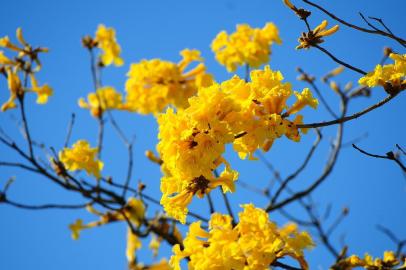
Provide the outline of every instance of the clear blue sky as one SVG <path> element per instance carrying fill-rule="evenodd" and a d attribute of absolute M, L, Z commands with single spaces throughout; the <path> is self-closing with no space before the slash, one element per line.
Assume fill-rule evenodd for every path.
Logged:
<path fill-rule="evenodd" d="M 77 119 L 73 132 L 73 140 L 86 139 L 96 144 L 97 122 L 84 110 L 77 107 L 77 99 L 92 91 L 88 54 L 81 46 L 80 39 L 87 34 L 93 35 L 99 23 L 116 28 L 118 40 L 122 47 L 125 66 L 118 68 L 109 68 L 103 72 L 103 82 L 123 91 L 129 65 L 142 59 L 159 58 L 174 61 L 179 61 L 178 52 L 184 48 L 195 48 L 201 50 L 210 71 L 219 82 L 232 76 L 214 60 L 209 44 L 220 30 L 233 31 L 237 23 L 247 23 L 255 27 L 261 27 L 270 20 L 279 27 L 283 45 L 273 47 L 271 67 L 282 71 L 287 81 L 291 81 L 296 89 L 304 88 L 304 84 L 295 80 L 297 65 L 319 77 L 337 65 L 316 50 L 296 51 L 297 38 L 305 26 L 278 0 L 224 1 L 58 1 L 3 1 L 0 22 L 0 36 L 8 35 L 13 38 L 16 27 L 22 27 L 27 40 L 33 44 L 49 47 L 50 53 L 42 56 L 43 68 L 38 77 L 41 82 L 47 82 L 54 88 L 55 94 L 46 106 L 34 106 L 34 98 L 29 96 L 28 116 L 34 139 L 58 149 L 62 147 L 70 114 L 75 111 Z M 78 217 L 90 222 L 94 218 L 83 210 L 50 210 L 41 212 L 27 211 L 0 205 L 0 269 L 10 270 L 31 269 L 125 269 L 125 224 L 116 224 L 83 232 L 80 241 L 72 241 L 67 226 Z M 351 252 L 361 254 L 367 251 L 380 256 L 384 250 L 394 248 L 393 243 L 375 229 L 377 223 L 390 228 L 402 238 L 406 238 L 404 227 L 406 208 L 406 182 L 399 168 L 392 162 L 370 158 L 362 155 L 350 147 L 342 149 L 336 168 L 329 178 L 313 195 L 322 210 L 331 202 L 334 215 L 344 206 L 350 207 L 350 214 L 332 237 L 337 246 L 344 235 Z M 406 147 L 404 115 L 406 111 L 405 97 L 401 95 L 386 106 L 346 125 L 344 143 L 368 133 L 359 145 L 369 151 L 382 154 L 394 148 L 395 142 Z M 379 36 L 372 36 L 343 27 L 332 37 L 327 37 L 325 46 L 339 57 L 365 70 L 371 70 L 381 59 L 383 46 L 390 46 L 399 52 L 405 53 L 395 42 Z M 127 134 L 137 134 L 133 185 L 139 178 L 147 184 L 147 192 L 159 198 L 159 168 L 147 161 L 143 154 L 145 150 L 156 148 L 157 126 L 153 117 L 116 113 L 116 117 Z M 10 199 L 30 204 L 76 202 L 82 201 L 80 197 L 60 190 L 40 177 L 13 169 L 1 168 L 0 186 L 12 175 L 18 177 L 9 194 Z M 323 1 L 324 5 L 343 17 L 358 24 L 364 24 L 356 13 L 360 11 L 370 16 L 382 17 L 396 34 L 405 37 L 404 16 L 406 2 L 402 0 L 365 1 Z M 315 138 L 311 131 L 299 144 L 284 139 L 278 140 L 266 157 L 285 177 L 299 165 Z M 106 134 L 104 173 L 124 178 L 127 152 L 111 128 Z M 240 172 L 240 179 L 258 186 L 265 186 L 271 176 L 261 162 L 241 161 L 229 150 L 227 156 Z M 321 171 L 336 127 L 323 128 L 324 140 L 306 171 L 297 181 L 296 188 L 306 187 Z M 316 249 L 307 253 L 312 269 L 326 269 L 333 259 L 320 244 Z M 21 144 L 23 140 L 16 127 L 17 111 L 0 114 L 0 126 Z M 234 210 L 238 211 L 238 204 L 252 202 L 259 206 L 266 206 L 266 201 L 255 194 L 240 189 L 231 198 Z M 385 97 L 382 89 L 375 88 L 370 99 L 357 99 L 350 106 L 349 112 L 355 112 Z M 331 119 L 322 105 L 315 113 L 308 108 L 304 113 L 306 122 Z M 331 90 L 317 81 L 330 104 L 338 111 L 337 100 Z M 196 212 L 208 214 L 206 202 L 195 200 L 191 208 Z M 351 79 L 355 84 L 359 75 L 345 70 L 340 81 L 342 85 Z M 0 103 L 9 98 L 5 80 L 0 79 Z M 0 145 L 0 160 L 13 160 L 15 155 Z M 324 17 L 316 10 L 310 20 L 312 27 L 316 26 Z M 140 261 L 151 261 L 151 253 L 142 251 L 139 255 Z M 224 211 L 224 205 L 216 194 L 215 199 L 216 210 Z M 282 225 L 286 220 L 274 212 L 270 218 Z M 306 216 L 300 208 L 294 206 L 287 209 L 299 216 Z M 159 255 L 169 257 L 169 247 L 163 246 Z"/>

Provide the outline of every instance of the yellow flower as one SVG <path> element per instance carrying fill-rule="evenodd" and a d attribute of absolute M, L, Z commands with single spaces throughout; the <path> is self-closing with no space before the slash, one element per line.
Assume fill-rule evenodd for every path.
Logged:
<path fill-rule="evenodd" d="M 198 87 L 205 87 L 211 85 L 213 81 L 212 76 L 206 72 L 206 68 L 202 62 L 203 61 L 198 50 L 193 50 L 185 49 L 180 53 L 183 58 L 178 64 L 158 59 L 146 60 L 131 65 L 130 70 L 127 75 L 128 79 L 126 83 L 126 107 L 130 110 L 145 114 L 151 113 L 156 114 L 161 112 L 169 105 L 175 106 L 176 108 L 181 109 L 188 107 L 188 98 L 196 94 Z M 186 72 L 186 68 L 194 61 L 200 62 L 196 67 Z"/>
<path fill-rule="evenodd" d="M 336 25 L 329 29 L 326 29 L 328 23 L 325 19 L 321 24 L 316 27 L 312 30 L 306 33 L 303 33 L 299 40 L 298 40 L 300 44 L 295 48 L 298 49 L 308 49 L 312 46 L 320 44 L 324 42 L 325 41 L 321 38 L 323 37 L 331 35 L 338 31 L 340 25 Z"/>
<path fill-rule="evenodd" d="M 232 220 L 230 216 L 214 213 L 209 222 L 209 231 L 202 229 L 199 222 L 195 222 L 190 225 L 189 230 L 183 242 L 184 249 L 180 250 L 179 244 L 173 247 L 173 255 L 170 260 L 170 264 L 175 270 L 180 269 L 180 263 L 183 258 L 189 257 L 188 268 L 197 270 L 212 269 L 233 269 L 237 270 L 256 269 L 267 269 L 277 260 L 284 257 L 291 257 L 299 263 L 302 269 L 308 269 L 303 253 L 304 249 L 310 248 L 314 245 L 311 238 L 307 232 L 299 232 L 296 225 L 291 224 L 280 229 L 277 225 L 270 221 L 267 213 L 263 210 L 259 208 L 255 208 L 252 204 L 242 205 L 244 210 L 239 213 L 239 223 L 235 226 L 232 225 Z"/>
<path fill-rule="evenodd" d="M 121 49 L 120 45 L 117 43 L 115 31 L 113 28 L 107 28 L 103 24 L 99 25 L 95 35 L 95 40 L 97 43 L 97 45 L 103 52 L 101 56 L 101 61 L 104 66 L 107 66 L 113 64 L 117 66 L 121 66 L 124 62 L 122 58 L 120 57 Z"/>
<path fill-rule="evenodd" d="M 10 92 L 10 96 L 7 102 L 3 103 L 2 108 L 1 106 L 1 111 L 5 111 L 9 109 L 16 108 L 15 100 L 17 99 L 18 95 L 21 95 L 23 90 L 21 83 L 21 81 L 18 75 L 14 69 L 13 71 L 10 67 L 6 67 L 6 72 L 7 76 L 8 86 Z"/>
<path fill-rule="evenodd" d="M 53 89 L 45 83 L 43 86 L 39 86 L 35 77 L 34 74 L 30 74 L 30 78 L 31 82 L 32 90 L 34 92 L 38 95 L 37 99 L 37 103 L 39 104 L 43 104 L 47 103 L 49 96 L 53 95 Z"/>
<path fill-rule="evenodd" d="M 226 67 L 229 72 L 234 72 L 238 66 L 247 65 L 254 68 L 257 68 L 263 64 L 269 62 L 269 56 L 271 53 L 270 45 L 274 43 L 281 44 L 281 40 L 279 37 L 279 32 L 276 26 L 272 23 L 268 23 L 262 28 L 252 28 L 246 24 L 237 25 L 236 32 L 229 35 L 224 31 L 220 32 L 212 42 L 211 47 L 215 55 L 218 62 Z"/>
<path fill-rule="evenodd" d="M 140 226 L 141 225 L 145 215 L 145 207 L 141 200 L 131 197 L 128 201 L 124 211 L 125 214 L 131 222 L 133 222 L 136 226 Z"/>
<path fill-rule="evenodd" d="M 141 241 L 140 240 L 137 235 L 132 232 L 130 228 L 128 228 L 127 233 L 127 242 L 126 255 L 128 263 L 128 264 L 130 267 L 135 265 L 136 261 L 136 257 L 135 254 L 136 250 L 140 249 L 142 245 Z"/>
<path fill-rule="evenodd" d="M 169 216 L 177 220 L 178 220 L 183 224 L 187 223 L 186 222 L 186 216 L 188 212 L 187 206 L 189 205 L 193 197 L 193 192 L 183 191 L 175 196 L 171 197 L 163 195 L 160 202 L 163 205 L 164 209 Z"/>
<path fill-rule="evenodd" d="M 158 253 L 162 240 L 162 238 L 157 236 L 158 235 L 153 234 L 150 241 L 149 246 L 149 247 L 153 252 L 153 257 L 157 257 Z"/>
<path fill-rule="evenodd" d="M 5 56 L 3 51 L 0 51 L 0 65 L 10 65 L 12 66 L 17 64 L 16 62 L 10 59 L 6 56 Z"/>
<path fill-rule="evenodd" d="M 406 83 L 405 79 L 406 75 L 406 54 L 402 55 L 391 53 L 389 57 L 394 61 L 394 63 L 382 66 L 381 65 L 377 65 L 374 70 L 358 80 L 360 84 L 365 85 L 369 87 L 382 86 L 386 86 L 386 84 L 390 84 L 393 87 L 403 89 L 406 87 Z"/>
<path fill-rule="evenodd" d="M 65 148 L 59 152 L 59 158 L 67 170 L 74 171 L 81 170 L 85 170 L 89 175 L 91 174 L 98 178 L 102 177 L 101 176 L 100 172 L 103 167 L 103 163 L 97 159 L 98 148 L 91 148 L 88 142 L 84 140 L 79 140 L 73 145 L 71 149 Z"/>
<path fill-rule="evenodd" d="M 23 49 L 11 42 L 8 36 L 4 36 L 6 37 L 0 38 L 0 47 L 8 48 L 8 49 L 19 52 L 23 51 Z"/>
<path fill-rule="evenodd" d="M 82 220 L 81 219 L 77 219 L 74 224 L 69 225 L 69 229 L 70 229 L 72 233 L 71 235 L 74 240 L 75 240 L 79 239 L 81 230 L 82 230 L 87 227 L 84 225 Z"/>
<path fill-rule="evenodd" d="M 127 109 L 123 103 L 122 99 L 122 95 L 116 91 L 113 87 L 108 86 L 97 89 L 95 93 L 89 93 L 87 98 L 87 102 L 82 98 L 79 99 L 78 103 L 81 108 L 89 109 L 92 116 L 97 117 L 101 117 L 104 111 L 109 110 L 122 110 Z"/>
<path fill-rule="evenodd" d="M 309 88 L 305 88 L 302 92 L 303 93 L 295 92 L 295 94 L 297 101 L 288 109 L 288 114 L 292 114 L 296 113 L 302 109 L 306 106 L 310 106 L 314 109 L 316 109 L 318 105 L 318 100 L 315 98 L 313 98 L 312 94 Z"/>

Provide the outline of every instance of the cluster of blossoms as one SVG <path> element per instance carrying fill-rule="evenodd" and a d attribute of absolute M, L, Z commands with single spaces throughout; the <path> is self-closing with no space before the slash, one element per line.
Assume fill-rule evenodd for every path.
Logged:
<path fill-rule="evenodd" d="M 87 98 L 87 102 L 81 97 L 78 102 L 80 107 L 85 109 L 89 109 L 92 116 L 99 118 L 102 116 L 104 111 L 111 110 L 126 110 L 126 106 L 123 102 L 123 98 L 121 93 L 117 92 L 113 87 L 108 86 L 97 89 L 95 93 L 89 93 Z"/>
<path fill-rule="evenodd" d="M 272 23 L 268 23 L 262 28 L 252 28 L 246 24 L 237 25 L 236 32 L 229 35 L 224 31 L 220 32 L 212 42 L 211 47 L 218 62 L 226 67 L 229 72 L 234 72 L 238 66 L 242 66 L 246 64 L 253 68 L 258 68 L 263 64 L 268 63 L 271 52 L 270 46 L 274 43 L 281 44 L 278 28 Z"/>
<path fill-rule="evenodd" d="M 206 68 L 198 50 L 192 50 L 186 49 L 180 52 L 182 59 L 179 63 L 175 63 L 158 59 L 146 60 L 131 65 L 130 69 L 127 75 L 128 77 L 125 87 L 127 93 L 126 98 L 126 105 L 129 110 L 144 114 L 154 113 L 155 114 L 162 112 L 169 104 L 179 109 L 188 107 L 188 98 L 196 94 L 198 88 L 208 86 L 213 83 L 213 79 L 210 74 L 206 73 Z M 187 71 L 188 66 L 193 62 L 200 62 L 197 66 Z"/>
<path fill-rule="evenodd" d="M 307 232 L 298 232 L 296 224 L 289 224 L 279 229 L 276 224 L 270 221 L 267 213 L 263 210 L 259 208 L 255 208 L 252 204 L 248 204 L 241 206 L 244 210 L 239 213 L 239 223 L 233 227 L 231 216 L 215 213 L 213 214 L 209 222 L 209 231 L 202 229 L 199 222 L 192 223 L 189 228 L 189 232 L 183 242 L 183 251 L 178 244 L 173 247 L 174 254 L 171 258 L 170 263 L 174 270 L 180 270 L 180 260 L 189 257 L 188 268 L 198 270 L 211 269 L 238 270 L 261 269 L 268 269 L 277 260 L 283 257 L 290 257 L 298 261 L 302 269 L 308 269 L 303 254 L 304 249 L 313 247 L 313 242 L 310 236 Z"/>
<path fill-rule="evenodd" d="M 334 265 L 332 267 L 333 270 L 350 270 L 354 268 L 362 267 L 368 270 L 386 270 L 405 269 L 406 265 L 406 258 L 401 266 L 401 262 L 397 258 L 395 253 L 392 251 L 385 251 L 382 259 L 380 258 L 373 258 L 370 254 L 365 254 L 364 258 L 361 258 L 355 255 L 353 255 L 347 258 L 343 259 L 339 261 Z"/>
<path fill-rule="evenodd" d="M 318 102 L 307 88 L 300 93 L 292 91 L 290 83 L 284 83 L 282 74 L 278 71 L 272 71 L 267 65 L 264 70 L 255 70 L 251 72 L 251 82 L 246 82 L 237 76 L 220 84 L 199 88 L 197 95 L 189 99 L 189 107 L 175 113 L 171 108 L 158 117 L 159 129 L 159 141 L 157 148 L 163 162 L 162 166 L 164 174 L 161 180 L 161 190 L 163 194 L 161 202 L 168 214 L 184 223 L 187 212 L 187 205 L 191 202 L 193 195 L 202 197 L 216 187 L 221 186 L 224 192 L 234 190 L 234 182 L 238 176 L 222 156 L 225 150 L 225 145 L 231 143 L 242 159 L 248 157 L 254 159 L 253 155 L 256 150 L 261 148 L 265 151 L 269 150 L 275 139 L 279 138 L 284 135 L 294 141 L 300 141 L 300 133 L 296 125 L 302 122 L 302 116 L 297 114 L 293 121 L 287 119 L 290 115 L 295 114 L 308 105 L 316 109 Z M 296 101 L 290 107 L 285 103 L 294 93 Z M 217 177 L 214 171 L 221 165 L 225 166 L 223 173 Z"/>
<path fill-rule="evenodd" d="M 101 63 L 106 66 L 113 64 L 117 66 L 121 66 L 124 62 L 122 58 L 120 57 L 121 49 L 120 45 L 117 43 L 116 38 L 115 30 L 112 28 L 108 28 L 103 25 L 99 25 L 95 35 L 94 41 L 97 45 L 102 51 L 100 58 Z"/>
<path fill-rule="evenodd" d="M 65 148 L 59 152 L 59 160 L 63 165 L 65 169 L 71 171 L 84 170 L 90 175 L 92 175 L 99 179 L 101 176 L 101 171 L 103 167 L 103 163 L 97 157 L 98 152 L 98 148 L 91 148 L 88 142 L 84 140 L 79 140 L 70 148 Z"/>
<path fill-rule="evenodd" d="M 359 83 L 366 86 L 370 87 L 381 86 L 385 86 L 389 84 L 392 88 L 402 89 L 406 88 L 406 54 L 402 55 L 392 53 L 388 56 L 395 62 L 392 64 L 385 65 L 383 66 L 378 64 L 375 68 L 374 71 L 370 72 L 365 76 L 359 79 Z"/>
<path fill-rule="evenodd" d="M 44 52 L 48 52 L 48 49 L 40 47 L 34 48 L 28 43 L 24 39 L 21 28 L 17 28 L 16 35 L 17 39 L 20 44 L 18 45 L 11 42 L 8 36 L 0 38 L 0 47 L 16 52 L 18 54 L 14 58 L 10 58 L 5 55 L 3 51 L 0 50 L 0 74 L 3 74 L 7 78 L 8 86 L 10 93 L 10 98 L 1 107 L 1 111 L 5 111 L 17 107 L 16 100 L 23 100 L 25 93 L 32 92 L 37 94 L 37 104 L 43 104 L 47 103 L 48 99 L 53 93 L 53 89 L 46 84 L 40 86 L 35 77 L 35 73 L 41 69 L 41 64 L 38 57 L 38 54 Z M 30 80 L 30 86 L 28 86 L 27 76 Z M 24 76 L 25 80 L 21 80 L 20 76 Z"/>

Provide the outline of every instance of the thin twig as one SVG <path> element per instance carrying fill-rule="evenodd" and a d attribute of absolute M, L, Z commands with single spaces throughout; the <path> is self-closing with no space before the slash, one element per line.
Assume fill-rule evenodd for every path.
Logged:
<path fill-rule="evenodd" d="M 354 144 L 352 144 L 353 147 L 360 152 L 368 156 L 376 158 L 386 159 L 391 160 L 396 162 L 403 171 L 404 172 L 406 173 L 406 167 L 395 155 L 392 151 L 387 152 L 386 155 L 379 155 L 370 153 L 360 148 Z"/>
<path fill-rule="evenodd" d="M 57 209 L 80 209 L 85 208 L 87 204 L 68 205 L 68 204 L 53 204 L 33 205 L 29 205 L 12 201 L 7 198 L 4 201 L 0 202 L 0 204 L 3 203 L 22 209 L 31 210 L 38 210 Z"/>
<path fill-rule="evenodd" d="M 19 98 L 18 98 L 20 105 L 20 110 L 22 118 L 23 126 L 26 137 L 28 144 L 29 149 L 29 153 L 31 157 L 34 157 L 34 153 L 32 141 L 30 133 L 26 116 L 24 101 L 24 99 L 25 98 L 21 97 Z"/>
<path fill-rule="evenodd" d="M 122 196 L 125 197 L 130 183 L 132 174 L 133 166 L 133 141 L 129 141 L 120 127 L 113 116 L 113 114 L 109 111 L 107 111 L 108 115 L 109 115 L 110 121 L 122 141 L 126 147 L 128 152 L 128 164 L 127 175 L 125 180 L 123 192 Z"/>
<path fill-rule="evenodd" d="M 388 102 L 393 99 L 396 95 L 388 95 L 386 98 L 371 106 L 363 110 L 352 115 L 333 120 L 324 122 L 305 124 L 298 124 L 297 127 L 300 128 L 314 128 L 333 125 L 343 123 L 357 118 L 375 109 L 380 107 Z"/>
<path fill-rule="evenodd" d="M 401 240 L 397 237 L 395 235 L 391 230 L 381 225 L 376 225 L 377 229 L 380 231 L 393 241 L 397 246 L 396 253 L 395 251 L 396 257 L 399 257 L 401 253 L 403 248 L 406 244 L 406 239 L 402 240 Z"/>
<path fill-rule="evenodd" d="M 322 136 L 319 130 L 315 128 L 317 136 L 316 140 L 313 144 L 306 157 L 304 161 L 299 168 L 285 179 L 282 183 L 279 188 L 276 192 L 271 201 L 271 204 L 274 204 L 277 200 L 282 192 L 284 191 L 286 186 L 300 174 L 305 168 L 313 155 L 314 152 L 319 144 L 321 140 Z"/>
<path fill-rule="evenodd" d="M 271 265 L 277 267 L 288 270 L 302 270 L 304 269 L 295 267 L 282 263 L 278 261 L 273 262 Z"/>
<path fill-rule="evenodd" d="M 305 208 L 307 211 L 317 231 L 322 242 L 326 247 L 331 254 L 336 258 L 340 257 L 339 256 L 339 253 L 333 246 L 330 242 L 328 235 L 324 230 L 322 226 L 320 221 L 313 212 L 312 207 L 310 206 L 306 206 Z"/>
<path fill-rule="evenodd" d="M 327 55 L 334 61 L 354 71 L 363 75 L 365 75 L 368 73 L 366 72 L 343 61 L 335 57 L 334 55 L 324 48 L 318 45 L 311 45 L 314 47 L 318 49 Z"/>
<path fill-rule="evenodd" d="M 210 214 L 216 213 L 215 212 L 214 206 L 210 193 L 208 193 L 206 194 L 209 206 L 209 210 Z"/>
<path fill-rule="evenodd" d="M 247 63 L 245 66 L 245 82 L 249 82 L 250 76 L 250 67 Z"/>
<path fill-rule="evenodd" d="M 34 168 L 24 164 L 15 162 L 8 162 L 0 161 L 0 166 L 15 167 L 19 167 L 28 171 L 37 172 L 38 172 L 38 170 Z"/>
<path fill-rule="evenodd" d="M 104 119 L 103 121 L 102 116 L 101 116 L 99 117 L 98 118 L 98 137 L 97 141 L 98 155 L 98 159 L 100 159 L 102 154 L 103 141 L 104 131 Z"/>
<path fill-rule="evenodd" d="M 317 178 L 315 182 L 306 189 L 299 192 L 294 193 L 293 195 L 278 203 L 272 204 L 271 203 L 266 207 L 266 211 L 269 212 L 283 207 L 288 204 L 292 202 L 300 199 L 309 194 L 319 186 L 327 177 L 332 171 L 335 165 L 341 148 L 343 132 L 343 123 L 339 123 L 338 130 L 337 128 L 337 133 L 335 145 L 328 161 L 324 168 L 322 174 Z M 341 95 L 341 120 L 345 116 L 347 109 L 347 100 Z"/>
<path fill-rule="evenodd" d="M 72 132 L 73 127 L 75 122 L 75 115 L 73 112 L 71 115 L 71 118 L 68 126 L 67 133 L 64 145 L 65 148 L 68 147 Z"/>
<path fill-rule="evenodd" d="M 395 146 L 404 154 L 402 155 L 406 155 L 406 152 L 398 145 L 400 144 L 395 144 Z"/>
<path fill-rule="evenodd" d="M 324 8 L 308 0 L 302 0 L 306 3 L 318 9 L 323 12 L 329 16 L 333 19 L 351 28 L 367 33 L 380 35 L 393 39 L 400 43 L 403 47 L 406 47 L 406 40 L 383 31 L 372 30 L 368 29 L 349 23 L 345 20 L 341 19 L 332 13 L 328 11 Z"/>

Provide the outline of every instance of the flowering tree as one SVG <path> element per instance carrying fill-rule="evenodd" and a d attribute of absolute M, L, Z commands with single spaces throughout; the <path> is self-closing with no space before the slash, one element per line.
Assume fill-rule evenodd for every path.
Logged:
<path fill-rule="evenodd" d="M 270 68 L 271 47 L 282 44 L 277 26 L 270 22 L 258 29 L 245 24 L 237 25 L 234 33 L 221 32 L 212 40 L 211 47 L 217 61 L 233 74 L 240 66 L 247 70 L 244 79 L 236 75 L 225 81 L 216 81 L 215 76 L 208 71 L 198 50 L 186 49 L 180 52 L 180 61 L 176 63 L 159 59 L 144 60 L 131 64 L 123 94 L 112 87 L 102 83 L 102 71 L 112 65 L 121 66 L 124 62 L 114 29 L 100 24 L 94 36 L 82 37 L 82 45 L 89 53 L 94 91 L 78 101 L 79 107 L 88 110 L 99 126 L 95 143 L 86 140 L 70 141 L 76 117 L 72 115 L 64 145 L 60 150 L 39 143 L 31 135 L 25 108 L 27 95 L 37 94 L 37 104 L 46 104 L 54 89 L 46 84 L 41 85 L 35 77 L 42 67 L 40 57 L 49 50 L 44 47 L 35 47 L 25 40 L 21 28 L 17 29 L 15 41 L 7 36 L 0 39 L 0 72 L 7 81 L 10 97 L 1 107 L 1 111 L 18 110 L 26 145 L 21 145 L 1 129 L 0 142 L 18 155 L 19 160 L 0 160 L 0 166 L 24 170 L 37 174 L 63 189 L 80 195 L 88 201 L 83 204 L 55 204 L 29 205 L 12 199 L 9 190 L 14 178 L 7 181 L 0 193 L 0 203 L 27 209 L 84 209 L 95 216 L 94 221 L 88 222 L 78 219 L 69 225 L 73 239 L 78 239 L 83 230 L 118 222 L 124 222 L 128 228 L 126 255 L 129 269 L 179 269 L 184 266 L 193 269 L 309 269 L 304 252 L 308 249 L 326 248 L 334 258 L 330 269 L 406 269 L 406 262 L 403 250 L 406 240 L 399 240 L 393 232 L 384 227 L 379 228 L 397 244 L 393 251 L 387 251 L 379 258 L 349 254 L 347 245 L 340 248 L 329 237 L 349 211 L 345 207 L 329 228 L 318 214 L 311 195 L 328 177 L 334 168 L 343 145 L 344 123 L 352 121 L 356 126 L 356 119 L 400 97 L 406 88 L 406 55 L 385 47 L 382 61 L 373 70 L 365 71 L 339 58 L 322 46 L 326 39 L 333 39 L 340 26 L 352 28 L 372 36 L 379 35 L 406 47 L 406 40 L 394 34 L 382 19 L 360 16 L 368 24 L 366 28 L 345 21 L 318 4 L 304 0 L 313 9 L 321 12 L 331 21 L 338 23 L 330 28 L 326 19 L 311 28 L 312 12 L 284 0 L 286 8 L 297 15 L 306 28 L 298 40 L 297 50 L 317 50 L 339 65 L 321 79 L 336 93 L 340 108 L 338 113 L 333 110 L 320 91 L 313 76 L 299 68 L 299 79 L 309 86 L 297 92 L 292 83 L 285 81 L 281 72 Z M 148 195 L 148 183 L 140 182 L 134 187 L 133 164 L 133 142 L 114 119 L 113 111 L 154 115 L 159 125 L 157 151 L 146 151 L 146 158 L 158 165 L 162 173 L 160 188 L 162 195 L 160 199 Z M 283 179 L 261 153 L 271 151 L 275 141 L 285 138 L 297 142 L 310 131 L 315 131 L 316 140 L 304 160 L 293 173 Z M 255 187 L 240 180 L 238 169 L 234 167 L 224 154 L 229 144 L 241 159 L 259 160 L 265 163 L 275 176 L 274 190 Z M 297 191 L 290 186 L 302 174 L 322 139 L 322 127 L 337 126 L 337 131 L 329 157 L 321 172 L 305 189 Z M 125 179 L 103 174 L 103 158 L 104 132 L 107 127 L 113 128 L 128 151 Z M 172 245 L 172 254 L 156 263 L 146 265 L 136 254 L 142 247 L 141 238 L 151 238 L 149 247 L 156 257 L 161 241 Z M 229 198 L 237 189 L 251 190 L 270 201 L 267 205 L 242 204 L 237 215 L 233 212 L 238 208 L 230 203 Z M 353 114 L 347 114 L 349 103 L 361 97 L 369 97 L 372 88 L 382 89 L 387 94 L 386 98 Z M 364 155 L 392 161 L 405 174 L 406 168 L 401 159 L 406 152 L 396 143 L 397 150 L 381 154 L 370 153 L 353 144 L 354 148 Z M 318 106 L 324 106 L 333 120 L 311 123 L 304 120 L 303 108 L 310 107 L 317 110 Z M 358 87 L 349 83 L 342 87 L 336 80 L 345 68 L 359 75 Z M 210 216 L 189 211 L 189 205 L 200 198 L 208 204 Z M 211 193 L 219 189 L 227 212 L 223 213 L 216 210 Z M 304 220 L 288 213 L 284 207 L 292 204 L 302 207 L 308 218 Z M 284 226 L 279 226 L 267 215 L 276 210 L 292 221 Z M 154 213 L 147 210 L 150 203 L 159 206 L 160 211 Z M 319 238 L 321 245 L 316 247 L 314 238 Z"/>

